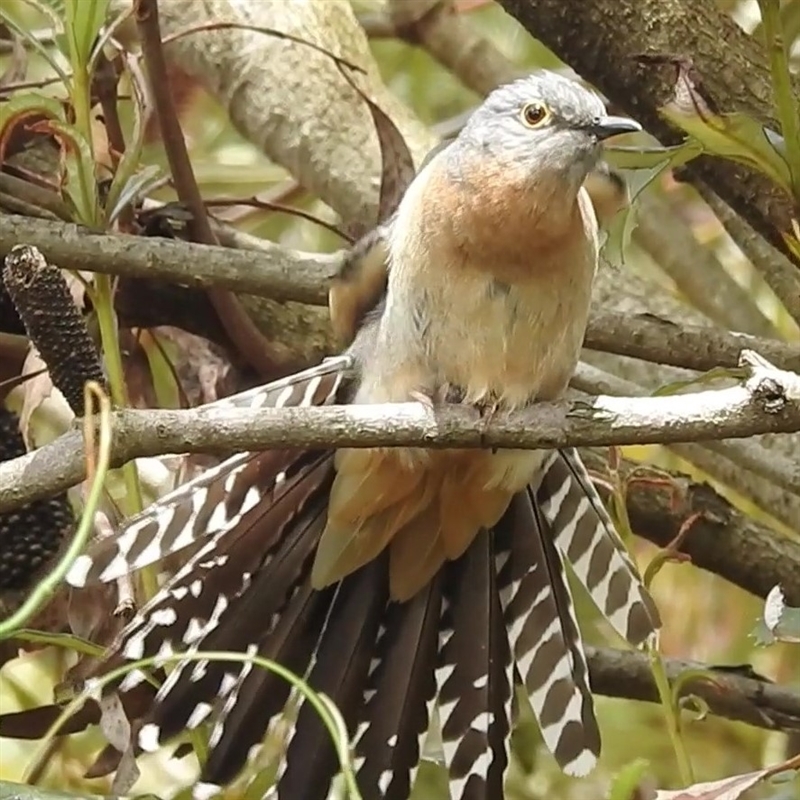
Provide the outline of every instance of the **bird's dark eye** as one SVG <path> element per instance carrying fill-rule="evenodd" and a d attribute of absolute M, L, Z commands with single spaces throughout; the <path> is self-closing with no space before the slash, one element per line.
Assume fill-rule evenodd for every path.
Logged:
<path fill-rule="evenodd" d="M 525 105 L 522 110 L 522 120 L 526 126 L 533 128 L 543 123 L 549 116 L 549 110 L 541 103 L 537 102 L 533 102 Z"/>

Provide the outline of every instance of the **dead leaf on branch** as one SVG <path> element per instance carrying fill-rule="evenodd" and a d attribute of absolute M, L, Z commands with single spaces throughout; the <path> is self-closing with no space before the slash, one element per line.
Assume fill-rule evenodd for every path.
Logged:
<path fill-rule="evenodd" d="M 781 773 L 800 769 L 800 756 L 796 756 L 780 764 L 753 772 L 708 782 L 694 784 L 693 786 L 677 790 L 657 790 L 654 800 L 737 800 L 747 791 L 766 779 Z"/>

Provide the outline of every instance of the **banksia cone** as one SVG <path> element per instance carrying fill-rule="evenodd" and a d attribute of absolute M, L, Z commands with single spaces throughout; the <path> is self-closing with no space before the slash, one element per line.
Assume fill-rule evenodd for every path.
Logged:
<path fill-rule="evenodd" d="M 14 593 L 27 591 L 46 572 L 57 556 L 62 545 L 73 530 L 74 517 L 65 493 L 52 498 L 36 501 L 16 510 L 0 514 L 0 610 L 9 603 Z M 26 450 L 18 425 L 18 416 L 0 406 L 0 461 L 10 460 L 24 454 Z"/>
<path fill-rule="evenodd" d="M 74 303 L 65 280 L 60 270 L 47 262 L 37 248 L 27 245 L 16 245 L 6 257 L 3 278 L 5 285 L 29 336 L 48 368 L 54 386 L 59 389 L 77 416 L 84 414 L 84 383 L 94 380 L 105 388 L 106 382 L 97 349 L 89 333 L 82 315 Z"/>
<path fill-rule="evenodd" d="M 24 334 L 25 330 L 14 305 L 2 281 L 0 281 L 0 332 L 11 334 Z"/>

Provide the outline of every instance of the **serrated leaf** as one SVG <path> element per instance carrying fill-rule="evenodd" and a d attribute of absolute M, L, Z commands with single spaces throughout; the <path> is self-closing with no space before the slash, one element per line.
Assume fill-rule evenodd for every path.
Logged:
<path fill-rule="evenodd" d="M 770 591 L 765 601 L 763 620 L 765 626 L 775 640 L 787 642 L 800 643 L 800 608 L 795 608 L 787 605 L 781 587 L 777 584 Z"/>
<path fill-rule="evenodd" d="M 777 135 L 758 121 L 741 112 L 724 113 L 712 109 L 699 90 L 695 72 L 690 60 L 677 60 L 677 76 L 673 98 L 658 110 L 664 118 L 700 143 L 707 152 L 741 163 L 758 170 L 791 193 L 792 185 L 791 170 L 777 146 L 778 142 Z"/>
<path fill-rule="evenodd" d="M 109 0 L 66 0 L 64 10 L 66 22 L 66 30 L 70 46 L 71 59 L 74 68 L 84 68 L 88 65 L 94 43 L 105 21 L 109 5 Z"/>
<path fill-rule="evenodd" d="M 649 773 L 650 765 L 646 759 L 638 759 L 624 766 L 613 778 L 609 793 L 608 800 L 631 800 L 636 797 L 643 781 Z"/>
<path fill-rule="evenodd" d="M 614 167 L 630 170 L 626 175 L 630 200 L 628 207 L 614 219 L 609 227 L 605 247 L 606 257 L 613 262 L 623 264 L 633 231 L 636 226 L 636 207 L 635 202 L 640 193 L 644 191 L 666 171 L 683 165 L 703 153 L 703 147 L 697 142 L 690 139 L 679 145 L 665 148 L 638 148 L 606 147 L 604 153 L 609 163 Z"/>

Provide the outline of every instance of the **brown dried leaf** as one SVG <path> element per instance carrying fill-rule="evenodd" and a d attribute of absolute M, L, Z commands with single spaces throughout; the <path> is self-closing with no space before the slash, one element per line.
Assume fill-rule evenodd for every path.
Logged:
<path fill-rule="evenodd" d="M 740 775 L 727 777 L 720 780 L 701 783 L 680 790 L 659 790 L 656 794 L 655 800 L 738 800 L 742 794 L 762 781 L 781 772 L 800 769 L 800 756 L 796 756 L 783 763 L 764 769 Z"/>
<path fill-rule="evenodd" d="M 384 222 L 394 213 L 416 173 L 412 155 L 401 133 L 390 117 L 361 90 L 343 68 L 338 66 L 344 77 L 367 104 L 373 119 L 381 150 L 381 180 L 377 224 Z M 367 231 L 347 231 L 358 238 Z"/>
<path fill-rule="evenodd" d="M 23 397 L 22 406 L 19 414 L 20 418 L 20 430 L 27 448 L 31 449 L 33 445 L 30 439 L 30 428 L 31 418 L 34 413 L 53 393 L 54 387 L 47 367 L 35 347 L 31 346 L 22 368 L 22 376 L 39 373 L 24 383 L 22 391 Z"/>
<path fill-rule="evenodd" d="M 12 38 L 12 54 L 8 65 L 6 69 L 0 77 L 0 90 L 14 83 L 20 82 L 25 80 L 27 73 L 28 62 L 27 53 L 22 38 L 15 35 Z"/>

